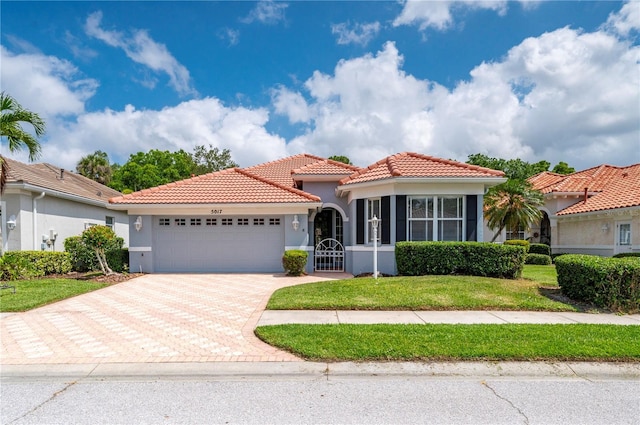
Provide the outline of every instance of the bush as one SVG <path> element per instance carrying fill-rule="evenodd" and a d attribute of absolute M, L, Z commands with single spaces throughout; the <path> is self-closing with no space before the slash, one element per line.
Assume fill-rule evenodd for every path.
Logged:
<path fill-rule="evenodd" d="M 64 244 L 65 251 L 69 253 L 74 271 L 83 272 L 100 270 L 95 251 L 87 246 L 82 240 L 82 236 L 73 236 L 65 239 Z M 127 249 L 123 249 L 124 242 L 123 238 L 117 237 L 113 249 L 106 251 L 107 260 L 113 271 L 120 272 L 127 271 L 129 261 Z"/>
<path fill-rule="evenodd" d="M 551 265 L 552 263 L 551 256 L 549 255 L 533 253 L 530 253 L 526 255 L 525 264 L 534 265 Z"/>
<path fill-rule="evenodd" d="M 64 252 L 36 251 L 13 251 L 5 253 L 0 264 L 0 280 L 7 280 L 31 279 L 52 274 L 64 274 L 70 272 L 72 269 L 71 259 L 68 253 Z"/>
<path fill-rule="evenodd" d="M 286 250 L 282 258 L 282 263 L 285 271 L 287 275 L 294 276 L 299 276 L 303 274 L 306 266 L 308 255 L 307 251 L 301 250 Z"/>
<path fill-rule="evenodd" d="M 635 311 L 640 310 L 640 263 L 634 258 L 609 258 L 587 255 L 567 254 L 555 259 L 558 276 L 558 283 L 564 294 L 574 300 L 592 303 L 599 307 L 605 307 L 612 310 Z"/>
<path fill-rule="evenodd" d="M 635 252 L 631 253 L 619 253 L 613 256 L 613 258 L 617 258 L 636 257 L 640 257 L 640 252 Z"/>
<path fill-rule="evenodd" d="M 551 256 L 551 249 L 549 245 L 538 243 L 531 243 L 529 247 L 529 251 L 527 251 L 531 254 L 540 254 L 544 255 Z"/>
<path fill-rule="evenodd" d="M 530 248 L 530 243 L 526 240 L 521 240 L 513 239 L 511 240 L 507 240 L 503 243 L 506 245 L 512 245 L 525 247 L 528 253 Z"/>
<path fill-rule="evenodd" d="M 396 262 L 399 275 L 413 276 L 458 274 L 516 279 L 522 274 L 526 252 L 524 247 L 488 243 L 468 242 L 397 242 L 395 249 Z"/>

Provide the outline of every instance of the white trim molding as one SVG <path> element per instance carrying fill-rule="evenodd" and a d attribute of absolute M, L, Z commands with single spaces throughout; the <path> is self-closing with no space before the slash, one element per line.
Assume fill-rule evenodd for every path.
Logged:
<path fill-rule="evenodd" d="M 138 247 L 129 247 L 128 250 L 130 252 L 150 252 L 152 251 L 152 247 L 148 246 L 142 246 Z"/>

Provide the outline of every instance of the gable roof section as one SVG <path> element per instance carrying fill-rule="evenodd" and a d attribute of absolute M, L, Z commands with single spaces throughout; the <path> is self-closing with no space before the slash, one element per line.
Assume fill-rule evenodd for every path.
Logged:
<path fill-rule="evenodd" d="M 111 204 L 207 204 L 214 203 L 219 204 L 282 203 L 300 203 L 319 202 L 320 198 L 297 189 L 270 181 L 264 177 L 258 176 L 239 168 L 233 168 L 225 170 L 202 175 L 110 199 Z"/>
<path fill-rule="evenodd" d="M 339 181 L 341 185 L 346 185 L 383 180 L 397 177 L 418 178 L 473 178 L 504 177 L 504 172 L 458 162 L 410 152 L 403 152 L 383 159 Z"/>
<path fill-rule="evenodd" d="M 556 181 L 546 181 L 542 178 L 535 176 L 530 179 L 535 188 L 546 194 L 561 193 L 584 193 L 585 187 L 589 193 L 598 192 L 594 195 L 589 197 L 586 201 L 582 200 L 556 213 L 557 216 L 640 206 L 640 163 L 626 167 L 620 167 L 608 165 L 603 165 L 567 175 Z"/>
<path fill-rule="evenodd" d="M 320 162 L 327 161 L 323 158 L 308 154 L 300 154 L 242 169 L 255 176 L 260 177 L 279 184 L 286 187 L 295 187 L 295 182 L 292 176 L 292 170 L 316 163 Z"/>
<path fill-rule="evenodd" d="M 295 175 L 299 176 L 303 175 L 314 176 L 329 176 L 333 175 L 338 176 L 348 176 L 361 170 L 361 168 L 356 166 L 347 164 L 332 160 L 327 159 L 316 162 L 313 162 L 291 171 L 291 175 Z"/>
<path fill-rule="evenodd" d="M 26 164 L 6 157 L 2 157 L 9 167 L 7 179 L 7 188 L 17 184 L 26 184 L 40 188 L 88 199 L 88 200 L 104 202 L 106 204 L 110 198 L 121 195 L 121 193 L 108 187 L 83 176 L 60 168 L 47 163 Z"/>

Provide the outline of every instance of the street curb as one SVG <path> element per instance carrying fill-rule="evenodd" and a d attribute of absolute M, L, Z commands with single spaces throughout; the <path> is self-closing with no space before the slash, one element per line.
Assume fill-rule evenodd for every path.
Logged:
<path fill-rule="evenodd" d="M 11 382 L 53 380 L 96 381 L 119 380 L 141 381 L 170 380 L 312 380 L 322 379 L 331 380 L 372 378 L 451 379 L 491 379 L 495 380 L 524 379 L 576 379 L 592 381 L 615 380 L 640 380 L 640 363 L 574 362 L 371 362 L 364 363 L 346 362 L 329 363 L 315 362 L 240 362 L 218 363 L 126 363 L 27 365 L 3 365 L 0 371 L 0 381 Z"/>

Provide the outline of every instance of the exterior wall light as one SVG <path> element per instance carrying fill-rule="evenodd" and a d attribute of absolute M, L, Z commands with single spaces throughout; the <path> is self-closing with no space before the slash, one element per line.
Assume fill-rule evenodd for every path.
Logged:
<path fill-rule="evenodd" d="M 134 224 L 135 230 L 139 232 L 142 228 L 143 226 L 142 221 L 142 217 L 140 216 L 138 216 L 135 221 Z"/>
<path fill-rule="evenodd" d="M 292 228 L 293 226 L 294 231 L 297 231 L 300 223 L 298 219 L 298 214 L 294 215 L 292 223 Z"/>
<path fill-rule="evenodd" d="M 11 215 L 9 218 L 9 219 L 6 224 L 7 224 L 8 231 L 9 230 L 14 230 L 16 226 L 16 219 L 15 215 Z"/>
<path fill-rule="evenodd" d="M 609 227 L 607 223 L 604 223 L 601 228 L 602 232 L 605 233 L 609 230 Z"/>

